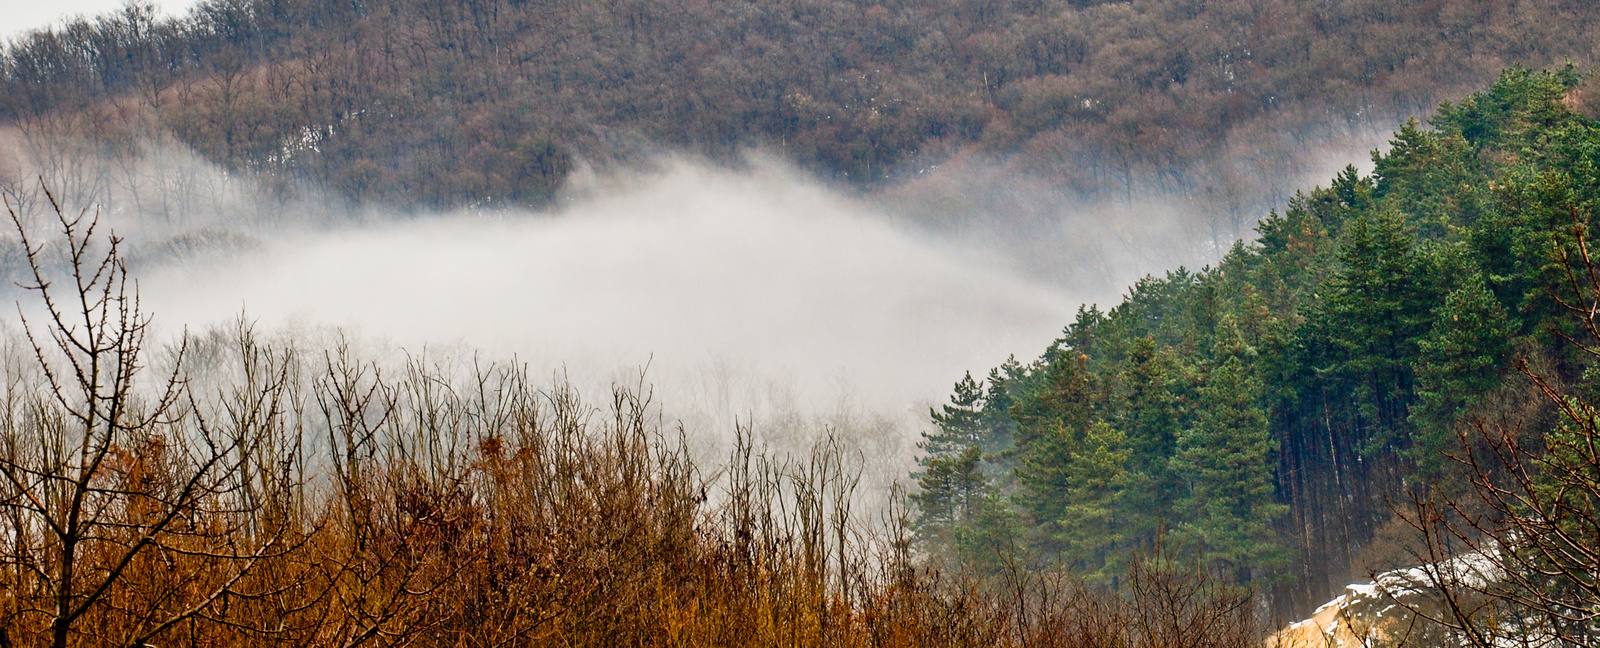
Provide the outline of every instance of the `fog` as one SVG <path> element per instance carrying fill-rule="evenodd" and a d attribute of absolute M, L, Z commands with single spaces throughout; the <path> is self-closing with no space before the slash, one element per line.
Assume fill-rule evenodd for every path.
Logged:
<path fill-rule="evenodd" d="M 984 370 L 1012 354 L 1035 354 L 1053 339 L 1080 301 L 1068 291 L 1008 271 L 980 252 L 891 224 L 863 201 L 845 198 L 770 160 L 736 172 L 681 159 L 642 177 L 600 180 L 601 188 L 549 212 L 461 213 L 385 219 L 328 228 L 303 228 L 278 234 L 238 253 L 151 266 L 140 280 L 146 303 L 167 327 L 197 327 L 245 314 L 268 327 L 332 324 L 410 348 L 464 346 L 585 377 L 645 367 L 670 394 L 675 378 L 714 366 L 784 383 L 803 408 L 826 408 L 846 389 L 872 409 L 900 412 L 941 396 L 966 369 Z"/>
<path fill-rule="evenodd" d="M 1067 287 L 1074 294 L 1104 306 L 1114 305 L 1139 278 L 1184 266 L 1195 269 L 1217 262 L 1237 241 L 1253 239 L 1255 224 L 1274 210 L 1282 211 L 1295 192 L 1325 184 L 1349 164 L 1366 174 L 1372 171 L 1371 151 L 1385 149 L 1392 130 L 1406 116 L 1396 116 L 1391 120 L 1322 128 L 1318 132 L 1268 133 L 1233 141 L 1203 167 L 1169 175 L 1158 173 L 1135 176 L 1123 190 L 1087 192 L 1037 168 L 1038 156 L 1008 159 L 961 154 L 921 169 L 877 195 L 875 200 L 897 218 L 960 240 L 967 245 L 996 251 L 1012 271 L 1052 285 Z"/>
<path fill-rule="evenodd" d="M 285 197 L 211 165 L 158 130 L 130 154 L 0 131 L 0 183 L 34 229 L 47 228 L 37 178 L 60 191 L 73 209 L 92 209 L 127 242 L 127 255 L 158 338 L 168 342 L 245 318 L 280 339 L 311 345 L 354 340 L 366 356 L 427 357 L 433 362 L 515 361 L 554 380 L 567 380 L 598 402 L 612 384 L 643 385 L 653 391 L 663 419 L 682 422 L 699 459 L 724 457 L 738 423 L 753 426 L 762 443 L 777 453 L 803 452 L 822 435 L 842 436 L 863 461 L 869 489 L 906 479 L 927 414 L 966 371 L 981 375 L 1013 354 L 1025 362 L 1040 355 L 1083 303 L 1111 304 L 1140 275 L 1213 262 L 1295 187 L 1321 182 L 1345 164 L 1362 162 L 1375 138 L 1357 134 L 1329 142 L 1274 177 L 1277 187 L 1240 184 L 1231 188 L 1244 197 L 1225 213 L 1153 186 L 1120 198 L 1092 201 L 998 160 L 957 158 L 879 191 L 864 193 L 829 186 L 772 155 L 755 152 L 736 165 L 668 154 L 632 169 L 576 174 L 554 204 L 543 210 L 469 209 L 445 213 L 404 213 L 323 196 L 310 188 Z"/>
<path fill-rule="evenodd" d="M 874 475 L 868 487 L 905 478 L 928 412 L 966 371 L 983 372 L 1014 354 L 1031 359 L 1055 338 L 1085 296 L 1016 271 L 999 252 L 893 219 L 870 200 L 836 190 L 773 158 L 756 155 L 736 168 L 684 157 L 663 157 L 646 170 L 580 175 L 548 210 L 472 210 L 412 215 L 317 198 L 314 191 L 283 202 L 170 144 L 149 144 L 137 165 L 82 163 L 83 154 L 13 161 L 12 179 L 42 171 L 48 185 L 68 187 L 73 209 L 93 209 L 126 243 L 145 311 L 153 315 L 156 338 L 168 341 L 245 318 L 278 337 L 326 344 L 336 337 L 355 339 L 365 355 L 426 355 L 446 364 L 473 357 L 524 364 L 534 373 L 568 380 L 598 403 L 612 383 L 648 385 L 667 420 L 682 421 L 702 460 L 724 456 L 737 422 L 750 425 L 774 452 L 802 452 L 823 434 L 845 437 Z M 14 180 L 11 198 L 24 204 L 33 230 L 49 226 L 39 193 Z M 76 160 L 53 168 L 48 160 Z"/>

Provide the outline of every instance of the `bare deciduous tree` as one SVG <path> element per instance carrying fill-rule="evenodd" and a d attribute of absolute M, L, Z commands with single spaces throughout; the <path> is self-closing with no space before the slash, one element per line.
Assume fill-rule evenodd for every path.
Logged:
<path fill-rule="evenodd" d="M 45 191 L 66 246 L 65 277 L 53 278 L 43 254 L 45 246 L 33 238 L 16 208 L 6 204 L 32 270 L 32 283 L 23 287 L 40 294 L 44 314 L 21 318 L 39 382 L 10 377 L 0 438 L 0 560 L 11 591 L 0 619 L 0 645 L 13 645 L 12 630 L 33 635 L 42 628 L 52 647 L 63 648 L 86 636 L 107 644 L 138 646 L 191 617 L 207 615 L 234 597 L 263 595 L 249 590 L 251 575 L 263 558 L 285 551 L 282 525 L 268 530 L 251 529 L 261 496 L 252 480 L 265 436 L 248 427 L 215 425 L 201 414 L 177 366 L 155 385 L 142 385 L 149 318 L 140 310 L 136 288 L 130 285 L 115 235 L 97 239 L 98 219 L 86 210 L 69 216 L 53 193 Z"/>
<path fill-rule="evenodd" d="M 1458 450 L 1453 457 L 1470 478 L 1470 490 L 1463 496 L 1416 497 L 1408 518 L 1422 534 L 1421 570 L 1429 588 L 1437 590 L 1427 601 L 1403 604 L 1468 645 L 1486 648 L 1510 645 L 1588 646 L 1600 640 L 1600 407 L 1525 358 L 1515 368 L 1532 384 L 1538 415 L 1474 417 L 1458 429 Z M 1600 266 L 1591 254 L 1586 221 L 1576 206 L 1569 206 L 1572 228 L 1554 250 L 1564 272 L 1564 291 L 1551 296 L 1571 315 L 1567 326 L 1553 331 L 1581 356 L 1600 360 Z"/>

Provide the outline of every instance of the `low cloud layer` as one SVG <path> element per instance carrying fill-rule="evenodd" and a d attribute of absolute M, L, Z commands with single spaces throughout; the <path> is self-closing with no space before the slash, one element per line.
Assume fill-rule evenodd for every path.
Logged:
<path fill-rule="evenodd" d="M 316 346 L 334 329 L 359 340 L 368 354 L 426 354 L 448 364 L 477 353 L 486 361 L 517 359 L 536 373 L 562 374 L 595 401 L 613 383 L 651 385 L 665 419 L 682 421 L 700 458 L 715 461 L 725 453 L 736 422 L 750 423 L 774 452 L 804 452 L 819 434 L 836 434 L 858 450 L 874 487 L 905 479 L 928 408 L 944 400 L 964 371 L 980 374 L 1014 354 L 1025 362 L 1039 355 L 1084 302 L 1111 303 L 1139 275 L 1213 261 L 1287 190 L 1230 184 L 1242 198 L 1230 213 L 1216 213 L 1157 186 L 1134 195 L 1091 200 L 994 160 L 958 159 L 872 195 L 856 196 L 827 187 L 783 162 L 757 154 L 738 169 L 669 156 L 651 170 L 578 175 L 555 207 L 544 211 L 472 211 L 418 216 L 319 198 L 313 189 L 286 199 L 205 162 L 159 130 L 124 158 L 71 140 L 35 142 L 15 129 L 0 131 L 0 186 L 36 229 L 49 227 L 41 195 L 27 178 L 42 178 L 77 207 L 95 209 L 128 243 L 132 266 L 159 334 L 167 339 L 246 318 L 274 335 Z M 1311 185 L 1362 155 L 1373 138 L 1353 135 L 1299 161 L 1292 174 Z"/>
<path fill-rule="evenodd" d="M 303 324 L 347 327 L 407 347 L 464 345 L 518 358 L 537 368 L 564 367 L 581 375 L 648 366 L 659 384 L 716 366 L 787 383 L 804 407 L 822 407 L 847 389 L 871 409 L 905 411 L 942 396 L 963 371 L 991 367 L 1012 353 L 1030 357 L 1056 336 L 1080 301 L 1063 290 L 1021 276 L 969 249 L 893 226 L 860 201 L 844 198 L 771 163 L 736 173 L 678 160 L 659 173 L 612 183 L 552 213 L 463 214 L 400 220 L 280 235 L 241 255 L 155 267 L 141 280 L 146 302 L 165 325 L 198 327 L 244 314 L 267 325 Z"/>

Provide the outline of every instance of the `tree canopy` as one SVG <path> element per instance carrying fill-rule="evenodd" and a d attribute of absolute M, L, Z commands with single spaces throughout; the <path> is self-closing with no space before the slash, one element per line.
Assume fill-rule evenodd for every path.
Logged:
<path fill-rule="evenodd" d="M 709 0 L 702 2 L 554 0 L 205 0 L 186 17 L 167 19 L 137 0 L 120 11 L 15 37 L 0 54 L 0 120 L 66 120 L 113 143 L 127 134 L 117 123 L 137 104 L 214 162 L 267 175 L 290 186 L 307 181 L 359 199 L 410 205 L 537 204 L 547 199 L 581 160 L 601 165 L 665 145 L 720 156 L 748 146 L 768 146 L 826 176 L 866 186 L 957 150 L 990 151 L 1083 193 L 1130 193 L 1145 180 L 1196 199 L 1221 200 L 1250 178 L 1230 166 L 1276 169 L 1274 137 L 1305 153 L 1319 146 L 1329 129 L 1388 128 L 1393 115 L 1411 114 L 1485 82 L 1507 64 L 1543 66 L 1598 60 L 1593 32 L 1600 9 L 1574 0 L 1383 2 L 1372 0 L 1136 0 L 1129 2 L 1014 0 Z M 1462 142 L 1410 142 L 1442 155 L 1516 132 L 1462 130 Z M 1515 107 L 1484 104 L 1472 111 L 1506 111 Z"/>
<path fill-rule="evenodd" d="M 1459 454 L 1458 425 L 1528 406 L 1513 395 L 1529 386 L 1512 368 L 1515 360 L 1537 364 L 1566 385 L 1593 382 L 1592 355 L 1574 354 L 1564 339 L 1577 333 L 1557 297 L 1571 292 L 1569 271 L 1582 262 L 1571 251 L 1575 234 L 1592 228 L 1600 192 L 1600 124 L 1589 110 L 1593 83 L 1569 66 L 1552 72 L 1510 68 L 1488 89 L 1441 108 L 1427 126 L 1413 122 L 1401 128 L 1368 176 L 1349 167 L 1326 186 L 1305 191 L 1260 223 L 1255 241 L 1238 245 L 1217 265 L 1144 278 L 1107 311 L 1089 307 L 1038 360 L 997 371 L 976 403 L 970 384 L 956 393 L 964 421 L 987 421 L 981 447 L 989 497 L 1006 502 L 1018 543 L 1098 575 L 1130 553 L 1163 544 L 1238 579 L 1277 587 L 1282 604 L 1305 609 L 1369 569 L 1374 537 L 1406 497 L 1464 488 L 1469 477 L 1446 453 Z M 926 518 L 924 527 L 950 536 L 947 525 L 972 523 Z M 954 421 L 935 416 L 941 430 Z"/>

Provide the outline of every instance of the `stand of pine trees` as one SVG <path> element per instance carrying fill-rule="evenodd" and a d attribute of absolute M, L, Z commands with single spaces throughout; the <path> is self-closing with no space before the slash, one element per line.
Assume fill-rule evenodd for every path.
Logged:
<path fill-rule="evenodd" d="M 934 414 L 921 479 L 922 534 L 934 554 L 982 567 L 1000 549 L 1070 564 L 1091 581 L 1114 583 L 1128 556 L 1160 546 L 1238 581 L 1271 588 L 1280 613 L 1302 613 L 1368 572 L 1406 560 L 1376 539 L 1394 531 L 1401 502 L 1462 490 L 1469 476 L 1451 457 L 1461 453 L 1458 425 L 1528 409 L 1528 382 L 1511 368 L 1520 359 L 1581 390 L 1598 379 L 1590 356 L 1573 353 L 1566 341 L 1574 325 L 1554 297 L 1564 292 L 1574 235 L 1593 226 L 1600 189 L 1600 122 L 1593 120 L 1598 85 L 1570 67 L 1556 71 L 1507 70 L 1490 89 L 1441 108 L 1427 127 L 1412 121 L 1395 134 L 1389 153 L 1375 153 L 1372 175 L 1348 168 L 1325 186 L 1305 192 L 1260 223 L 1256 241 L 1238 245 L 1216 266 L 1147 277 L 1107 312 L 1087 307 L 1040 358 L 1025 365 L 1013 361 L 991 372 L 984 383 L 963 378 L 950 404 Z"/>

